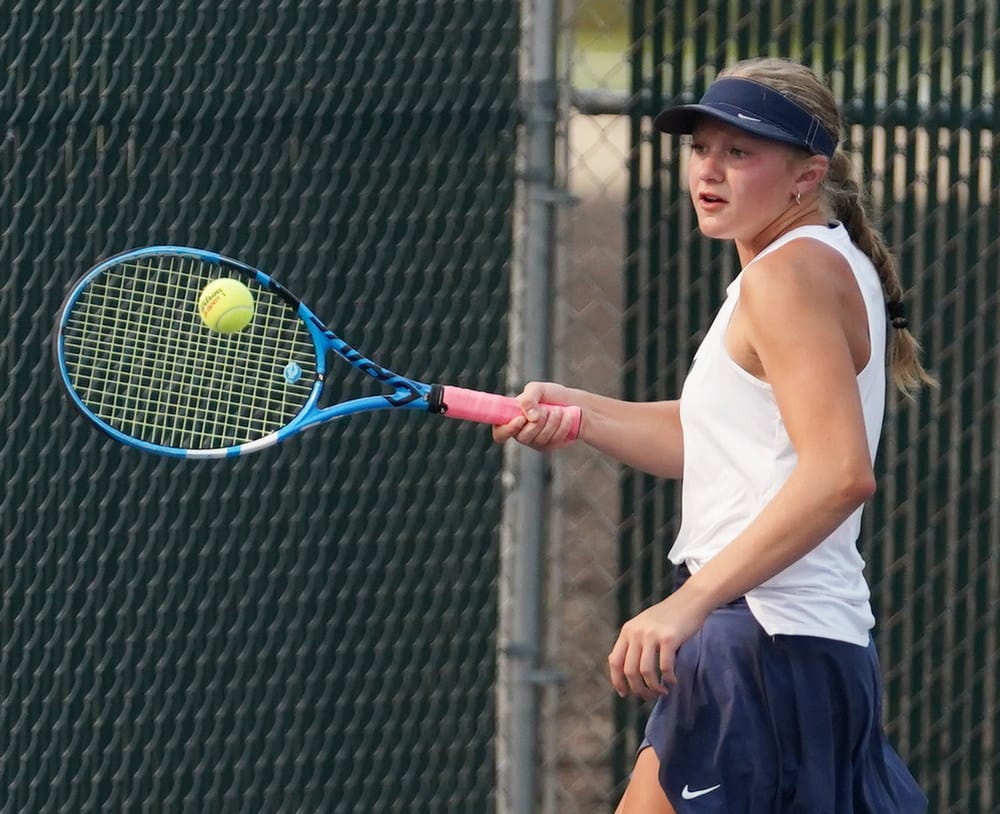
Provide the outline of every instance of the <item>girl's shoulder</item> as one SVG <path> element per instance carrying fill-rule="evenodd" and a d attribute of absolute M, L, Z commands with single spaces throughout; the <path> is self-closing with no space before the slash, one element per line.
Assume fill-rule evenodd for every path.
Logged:
<path fill-rule="evenodd" d="M 840 247 L 809 233 L 788 234 L 774 242 L 743 269 L 740 275 L 741 298 L 751 297 L 763 304 L 771 302 L 778 304 L 788 298 L 814 301 L 839 296 L 846 284 L 857 285 L 848 258 Z"/>

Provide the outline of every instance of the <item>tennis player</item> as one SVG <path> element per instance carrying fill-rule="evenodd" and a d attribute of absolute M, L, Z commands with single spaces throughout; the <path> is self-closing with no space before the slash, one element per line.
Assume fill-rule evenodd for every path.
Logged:
<path fill-rule="evenodd" d="M 629 403 L 550 383 L 531 383 L 519 397 L 525 415 L 493 430 L 497 442 L 512 438 L 540 450 L 567 444 L 569 419 L 541 402 L 582 406 L 582 440 L 626 464 L 659 476 L 683 479 L 681 528 L 669 556 L 678 567 L 679 584 L 670 595 L 624 624 L 608 658 L 611 684 L 619 694 L 657 700 L 618 814 L 909 814 L 926 810 L 926 799 L 881 730 L 881 678 L 871 632 L 874 622 L 858 544 L 862 507 L 875 491 L 873 465 L 883 420 L 888 370 L 906 395 L 933 381 L 923 368 L 903 310 L 901 285 L 893 259 L 868 218 L 848 155 L 839 147 L 840 118 L 832 93 L 810 69 L 781 59 L 740 62 L 716 79 L 699 103 L 667 108 L 654 121 L 661 132 L 692 135 L 687 177 L 701 232 L 710 238 L 733 240 L 742 267 L 694 359 L 678 401 Z"/>

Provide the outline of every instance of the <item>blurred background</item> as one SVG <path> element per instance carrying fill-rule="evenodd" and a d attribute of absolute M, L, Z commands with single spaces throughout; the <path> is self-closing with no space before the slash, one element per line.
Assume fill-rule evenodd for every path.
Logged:
<path fill-rule="evenodd" d="M 548 458 L 493 445 L 485 428 L 406 415 L 357 416 L 243 460 L 201 463 L 154 459 L 107 441 L 76 416 L 55 382 L 50 335 L 69 282 L 100 258 L 133 246 L 167 242 L 207 247 L 259 266 L 294 289 L 340 334 L 380 363 L 416 377 L 507 393 L 542 375 L 628 399 L 672 397 L 738 263 L 731 249 L 699 239 L 684 188 L 684 148 L 652 132 L 650 117 L 671 99 L 695 99 L 730 61 L 765 54 L 801 59 L 828 79 L 843 108 L 846 140 L 902 268 L 911 323 L 942 389 L 890 407 L 879 464 L 880 490 L 867 511 L 863 537 L 885 679 L 887 731 L 940 813 L 1000 813 L 1000 457 L 997 106 L 998 11 L 992 0 L 704 0 L 685 2 L 394 0 L 43 2 L 0 0 L 1 148 L 0 406 L 0 812 L 189 811 L 609 813 L 622 790 L 647 708 L 615 697 L 606 681 L 606 656 L 622 621 L 667 592 L 673 576 L 665 555 L 678 524 L 675 486 L 623 470 L 581 447 Z"/>

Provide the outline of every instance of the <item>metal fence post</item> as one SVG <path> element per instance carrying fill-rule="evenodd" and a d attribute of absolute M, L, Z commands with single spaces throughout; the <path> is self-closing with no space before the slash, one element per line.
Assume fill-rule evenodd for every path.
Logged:
<path fill-rule="evenodd" d="M 497 811 L 501 814 L 535 814 L 538 796 L 540 684 L 545 680 L 538 666 L 542 650 L 543 568 L 548 510 L 546 459 L 538 453 L 511 445 L 506 449 L 503 480 L 506 493 L 501 538 L 497 702 Z M 556 3 L 552 0 L 523 0 L 521 7 L 521 52 L 519 94 L 522 119 L 519 134 L 518 165 L 519 176 L 514 221 L 515 237 L 511 287 L 509 387 L 517 390 L 527 381 L 548 378 L 550 372 L 552 276 L 555 237 L 557 84 L 556 79 Z"/>

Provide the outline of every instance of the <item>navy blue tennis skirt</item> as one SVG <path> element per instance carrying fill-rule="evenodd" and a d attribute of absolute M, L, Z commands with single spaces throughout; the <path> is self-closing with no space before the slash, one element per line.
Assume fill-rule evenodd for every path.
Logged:
<path fill-rule="evenodd" d="M 679 649 L 676 662 L 677 686 L 657 702 L 648 721 L 643 746 L 652 745 L 660 761 L 660 783 L 678 814 L 915 814 L 926 811 L 926 798 L 884 735 L 881 725 L 881 680 L 875 644 L 864 647 L 824 638 L 766 635 L 742 599 L 713 612 L 698 633 Z"/>

